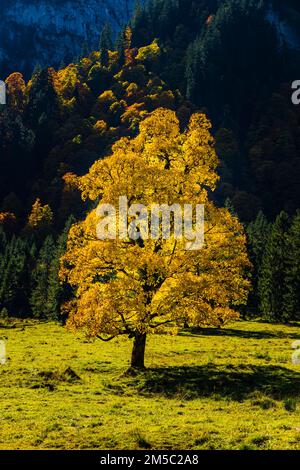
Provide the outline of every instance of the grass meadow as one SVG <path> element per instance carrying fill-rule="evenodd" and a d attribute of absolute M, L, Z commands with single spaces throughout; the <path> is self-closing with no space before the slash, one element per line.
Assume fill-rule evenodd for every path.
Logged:
<path fill-rule="evenodd" d="M 90 341 L 80 335 L 75 336 L 56 323 L 14 322 L 0 326 L 0 339 L 6 342 L 8 362 L 0 367 L 0 449 L 229 449 L 300 449 L 300 367 L 291 364 L 291 342 L 300 338 L 300 327 L 264 324 L 260 322 L 238 322 L 221 330 L 209 329 L 182 332 L 179 336 L 155 335 L 148 338 L 146 354 L 147 372 L 129 378 L 124 373 L 130 364 L 131 340 L 120 338 L 108 343 Z"/>

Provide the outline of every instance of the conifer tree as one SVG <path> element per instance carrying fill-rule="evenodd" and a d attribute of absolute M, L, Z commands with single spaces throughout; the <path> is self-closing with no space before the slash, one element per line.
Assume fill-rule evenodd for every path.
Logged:
<path fill-rule="evenodd" d="M 288 249 L 286 254 L 287 258 L 287 264 L 285 276 L 285 291 L 283 301 L 284 307 L 284 311 L 289 320 L 300 321 L 300 211 L 298 211 L 293 219 L 290 229 L 287 236 L 288 245 Z"/>
<path fill-rule="evenodd" d="M 135 47 L 141 46 L 148 42 L 147 39 L 149 34 L 147 30 L 149 17 L 147 19 L 147 14 L 144 5 L 138 0 L 137 0 L 133 11 L 131 23 L 132 28 L 133 32 L 133 43 Z"/>
<path fill-rule="evenodd" d="M 49 279 L 51 267 L 55 250 L 55 244 L 52 236 L 48 236 L 45 240 L 41 249 L 34 269 L 32 275 L 32 290 L 30 299 L 30 303 L 33 315 L 37 318 L 48 318 L 51 307 L 49 304 L 48 293 Z"/>
<path fill-rule="evenodd" d="M 232 214 L 230 215 L 236 216 L 237 216 L 237 215 L 231 200 L 230 198 L 226 198 L 224 205 L 224 207 Z"/>
<path fill-rule="evenodd" d="M 195 95 L 197 87 L 196 88 L 197 80 L 197 70 L 199 66 L 198 62 L 199 62 L 198 56 L 199 54 L 199 50 L 200 45 L 199 40 L 197 40 L 189 46 L 187 51 L 185 76 L 186 80 L 186 94 L 188 99 L 192 101 L 199 101 Z"/>
<path fill-rule="evenodd" d="M 0 256 L 3 256 L 7 243 L 7 240 L 6 235 L 2 227 L 0 227 Z"/>
<path fill-rule="evenodd" d="M 30 262 L 30 251 L 29 242 L 25 241 L 20 238 L 13 237 L 11 241 L 7 243 L 3 254 L 0 258 L 0 309 L 6 308 L 11 316 L 22 316 L 28 314 L 28 309 L 29 273 L 31 263 Z"/>
<path fill-rule="evenodd" d="M 82 46 L 81 54 L 81 58 L 85 58 L 89 56 L 90 51 L 89 50 L 89 46 L 87 41 L 84 41 L 84 42 Z"/>
<path fill-rule="evenodd" d="M 276 219 L 273 225 L 266 247 L 262 262 L 262 266 L 258 283 L 260 306 L 261 313 L 265 319 L 276 321 L 288 321 L 288 316 L 284 310 L 283 300 L 285 292 L 285 281 L 287 261 L 287 253 L 288 249 L 287 233 L 289 225 L 289 217 L 285 212 L 281 212 Z"/>
<path fill-rule="evenodd" d="M 159 20 L 160 31 L 160 35 L 165 35 L 167 31 L 169 31 L 172 26 L 172 19 L 174 10 L 177 6 L 177 2 L 173 0 L 165 0 L 160 11 Z"/>
<path fill-rule="evenodd" d="M 35 73 L 32 78 L 29 89 L 28 98 L 28 104 L 26 112 L 29 121 L 31 125 L 38 130 L 38 134 L 39 139 L 49 137 L 49 129 L 55 124 L 57 124 L 57 120 L 59 119 L 60 113 L 59 99 L 55 85 L 56 77 L 56 73 L 53 68 L 46 68 Z"/>
<path fill-rule="evenodd" d="M 40 64 L 38 63 L 36 63 L 36 64 L 33 71 L 33 76 L 39 75 L 42 71 L 42 68 Z"/>
<path fill-rule="evenodd" d="M 124 30 L 118 34 L 116 42 L 116 47 L 115 45 L 118 55 L 118 63 L 119 67 L 122 67 L 125 63 L 125 48 L 126 50 L 125 43 L 125 34 Z"/>
<path fill-rule="evenodd" d="M 47 297 L 48 303 L 47 314 L 48 318 L 59 319 L 60 312 L 60 308 L 63 303 L 67 301 L 70 293 L 70 286 L 66 285 L 66 283 L 62 283 L 59 278 L 60 262 L 61 257 L 63 256 L 66 250 L 68 235 L 70 228 L 75 221 L 75 217 L 70 216 L 68 220 L 62 233 L 58 239 L 54 253 L 53 259 L 50 264 L 49 277 L 48 275 Z"/>
<path fill-rule="evenodd" d="M 270 233 L 270 225 L 262 211 L 261 210 L 258 214 L 256 219 L 247 226 L 247 234 L 249 254 L 253 267 L 252 282 L 252 291 L 249 297 L 248 306 L 248 310 L 255 315 L 259 315 L 258 283 L 262 267 L 262 262 L 266 244 L 267 244 Z"/>
<path fill-rule="evenodd" d="M 99 47 L 100 53 L 100 61 L 101 65 L 107 67 L 109 64 L 109 52 L 112 48 L 112 37 L 111 28 L 109 24 L 110 23 L 106 23 L 103 28 L 100 37 Z"/>

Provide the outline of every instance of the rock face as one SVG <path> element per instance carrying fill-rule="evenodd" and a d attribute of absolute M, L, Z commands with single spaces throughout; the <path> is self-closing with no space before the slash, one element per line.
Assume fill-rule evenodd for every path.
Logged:
<path fill-rule="evenodd" d="M 90 49 L 94 48 L 98 45 L 100 33 L 105 22 L 109 21 L 115 33 L 129 20 L 135 0 L 13 0 L 1 0 L 0 31 L 0 79 L 4 78 L 9 73 L 13 71 L 20 71 L 28 75 L 37 63 L 43 66 L 48 65 L 58 66 L 61 61 L 69 62 L 81 53 L 85 41 Z"/>
<path fill-rule="evenodd" d="M 0 26 L 0 81 L 13 71 L 21 71 L 28 78 L 37 62 L 42 66 L 50 65 L 57 67 L 62 61 L 68 63 L 80 54 L 85 41 L 90 49 L 97 47 L 101 30 L 105 22 L 109 21 L 113 29 L 116 33 L 129 19 L 136 0 L 0 0 L 1 5 Z M 279 36 L 286 41 L 289 46 L 300 49 L 299 29 L 300 25 L 300 13 L 299 0 L 269 0 L 267 18 L 276 26 Z"/>
<path fill-rule="evenodd" d="M 280 5 L 276 5 L 276 2 L 269 2 L 267 13 L 267 18 L 272 25 L 276 28 L 280 40 L 285 42 L 289 47 L 300 51 L 300 37 L 299 33 L 300 19 L 300 12 L 299 5 L 297 6 L 292 3 L 287 2 Z"/>

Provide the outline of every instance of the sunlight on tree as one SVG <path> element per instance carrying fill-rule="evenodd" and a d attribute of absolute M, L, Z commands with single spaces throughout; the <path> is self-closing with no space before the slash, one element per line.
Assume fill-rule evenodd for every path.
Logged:
<path fill-rule="evenodd" d="M 217 208 L 209 198 L 209 193 L 215 189 L 218 178 L 216 171 L 218 161 L 214 148 L 214 141 L 210 133 L 211 124 L 203 114 L 193 114 L 186 132 L 181 133 L 175 112 L 165 109 L 158 109 L 140 124 L 140 133 L 135 139 L 122 138 L 113 147 L 111 156 L 94 164 L 87 175 L 81 178 L 79 184 L 83 198 L 111 204 L 117 207 L 120 196 L 126 195 L 130 203 L 142 203 L 148 207 L 152 204 L 205 204 L 205 246 L 199 251 L 186 251 L 184 241 L 175 239 L 174 235 L 167 240 L 119 240 L 101 241 L 96 238 L 96 225 L 99 220 L 95 209 L 81 222 L 73 226 L 69 235 L 67 251 L 61 262 L 61 279 L 67 280 L 77 291 L 76 299 L 64 306 L 69 315 L 68 326 L 74 330 L 81 328 L 90 336 L 108 341 L 119 335 L 126 335 L 134 339 L 131 367 L 135 369 L 143 369 L 146 338 L 147 334 L 165 331 L 175 333 L 186 323 L 197 326 L 221 326 L 238 316 L 235 307 L 246 302 L 249 283 L 245 276 L 245 271 L 249 266 L 246 249 L 246 241 L 241 224 L 227 209 Z"/>

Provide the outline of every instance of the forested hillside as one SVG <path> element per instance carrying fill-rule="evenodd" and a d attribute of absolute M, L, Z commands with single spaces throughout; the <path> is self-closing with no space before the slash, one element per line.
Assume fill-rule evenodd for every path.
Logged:
<path fill-rule="evenodd" d="M 101 49 L 75 63 L 57 71 L 52 68 L 36 70 L 30 81 L 26 83 L 20 73 L 16 72 L 7 77 L 8 106 L 2 106 L 0 117 L 1 170 L 0 174 L 1 202 L 0 223 L 4 231 L 1 240 L 1 257 L 0 306 L 5 309 L 4 314 L 25 315 L 30 311 L 37 316 L 59 316 L 60 299 L 64 294 L 58 280 L 59 260 L 65 248 L 67 230 L 72 222 L 72 217 L 81 218 L 89 206 L 83 204 L 76 186 L 77 175 L 83 175 L 96 160 L 109 154 L 113 143 L 121 137 L 135 135 L 140 122 L 156 108 L 161 107 L 177 110 L 182 126 L 186 126 L 190 116 L 192 107 L 178 91 L 173 92 L 158 76 L 149 71 L 149 64 L 159 59 L 160 47 L 155 43 L 139 50 L 131 48 L 131 29 L 127 28 L 118 43 L 118 50 L 111 52 L 112 44 L 109 29 L 105 27 L 101 36 Z"/>
<path fill-rule="evenodd" d="M 242 219 L 248 221 L 254 218 L 261 208 L 271 219 L 282 209 L 292 213 L 300 204 L 300 194 L 297 179 L 300 172 L 299 123 L 299 109 L 291 104 L 291 82 L 296 79 L 300 64 L 298 28 L 300 24 L 299 7 L 296 2 L 278 2 L 242 0 L 236 1 L 201 0 L 197 1 L 151 0 L 145 7 L 136 9 L 133 20 L 133 44 L 140 46 L 158 37 L 162 50 L 159 62 L 155 64 L 161 75 L 174 88 L 178 88 L 198 107 L 206 110 L 213 121 L 218 153 L 222 161 L 222 179 L 219 189 L 219 195 L 223 201 L 229 198 Z"/>
<path fill-rule="evenodd" d="M 182 132 L 186 128 L 193 111 L 204 111 L 212 122 L 216 149 L 219 159 L 218 171 L 220 180 L 213 198 L 217 207 L 225 206 L 244 223 L 248 237 L 249 254 L 253 265 L 251 276 L 253 285 L 247 308 L 240 311 L 244 315 L 263 315 L 265 319 L 280 321 L 299 320 L 300 310 L 299 222 L 300 194 L 299 184 L 300 166 L 300 108 L 291 103 L 291 81 L 297 78 L 300 63 L 298 45 L 299 8 L 296 2 L 220 0 L 150 0 L 144 8 L 139 2 L 128 26 L 121 31 L 116 40 L 109 24 L 99 31 L 100 42 L 93 52 L 86 50 L 77 59 L 59 67 L 37 67 L 29 80 L 20 73 L 18 67 L 6 79 L 9 105 L 0 107 L 0 223 L 2 227 L 0 243 L 0 310 L 3 316 L 10 315 L 45 317 L 60 317 L 61 305 L 74 294 L 69 286 L 61 284 L 58 278 L 60 259 L 65 251 L 68 230 L 74 220 L 82 220 L 94 204 L 82 201 L 78 189 L 78 177 L 86 174 L 94 162 L 111 154 L 112 144 L 124 136 L 135 137 L 142 121 L 158 108 L 175 110 Z"/>

